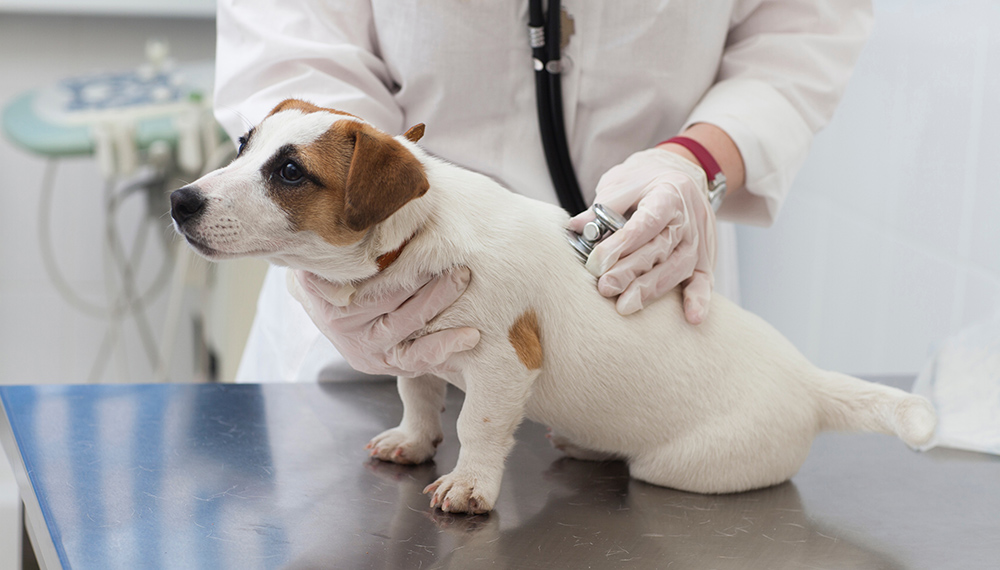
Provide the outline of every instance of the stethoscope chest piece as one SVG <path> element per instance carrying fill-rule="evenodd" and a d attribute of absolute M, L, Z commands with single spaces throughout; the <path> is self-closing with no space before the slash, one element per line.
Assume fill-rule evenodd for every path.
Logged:
<path fill-rule="evenodd" d="M 577 234 L 572 231 L 568 231 L 568 240 L 585 264 L 595 245 L 623 227 L 626 221 L 624 217 L 616 212 L 600 204 L 595 203 L 592 207 L 595 214 L 595 219 L 585 225 L 581 234 Z"/>

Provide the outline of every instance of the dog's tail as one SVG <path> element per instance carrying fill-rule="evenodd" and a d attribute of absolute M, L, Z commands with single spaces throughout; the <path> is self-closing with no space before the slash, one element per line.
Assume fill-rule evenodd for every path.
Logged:
<path fill-rule="evenodd" d="M 887 386 L 865 381 L 839 373 L 826 372 L 817 380 L 822 429 L 852 431 L 869 431 L 898 436 L 911 447 L 917 447 L 928 442 L 933 435 L 937 422 L 935 411 L 927 399 Z"/>

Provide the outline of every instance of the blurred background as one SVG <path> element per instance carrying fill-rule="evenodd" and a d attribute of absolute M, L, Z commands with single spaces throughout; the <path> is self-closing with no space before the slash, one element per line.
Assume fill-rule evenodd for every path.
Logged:
<path fill-rule="evenodd" d="M 198 71 L 211 68 L 216 38 L 212 0 L 0 0 L 0 101 L 7 133 L 0 143 L 0 384 L 231 380 L 250 324 L 263 268 L 257 261 L 210 267 L 182 253 L 170 227 L 164 194 L 210 165 L 216 147 L 229 148 L 203 120 L 212 89 Z M 774 228 L 739 228 L 742 305 L 772 323 L 819 366 L 860 375 L 915 375 L 942 339 L 1000 311 L 1000 192 L 994 175 L 1000 149 L 1000 5 L 988 0 L 875 0 L 876 26 L 832 124 L 819 136 Z M 154 98 L 180 97 L 175 118 L 165 125 L 167 145 L 153 143 L 158 127 L 138 126 L 135 132 L 101 131 L 106 150 L 72 151 L 72 136 L 31 128 L 23 104 L 71 78 L 115 77 L 118 73 L 166 74 L 169 93 L 153 93 Z M 14 568 L 18 557 L 16 488 L 5 459 L 0 459 L 0 568 Z M 134 157 L 108 158 L 107 147 L 125 135 L 149 139 Z M 128 176 L 109 176 L 131 161 L 173 165 L 163 169 L 134 168 Z M 14 140 L 10 130 L 33 135 L 27 142 Z"/>

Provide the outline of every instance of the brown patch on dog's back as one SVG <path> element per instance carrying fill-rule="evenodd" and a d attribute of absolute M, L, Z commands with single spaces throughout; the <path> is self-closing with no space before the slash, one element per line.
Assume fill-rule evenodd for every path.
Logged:
<path fill-rule="evenodd" d="M 543 359 L 543 353 L 540 338 L 540 331 L 536 313 L 530 309 L 522 314 L 513 324 L 509 330 L 508 338 L 522 364 L 530 370 L 535 370 L 541 367 Z"/>

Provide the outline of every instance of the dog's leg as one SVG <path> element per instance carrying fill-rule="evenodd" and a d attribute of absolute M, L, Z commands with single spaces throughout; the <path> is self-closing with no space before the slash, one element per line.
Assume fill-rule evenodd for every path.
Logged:
<path fill-rule="evenodd" d="M 499 494 L 505 459 L 514 443 L 514 433 L 523 418 L 532 383 L 538 374 L 538 370 L 530 371 L 521 367 L 517 373 L 511 374 L 496 373 L 495 369 L 478 378 L 467 373 L 467 388 L 465 401 L 457 423 L 458 433 L 461 447 L 457 464 L 454 470 L 427 487 L 424 492 L 432 494 L 431 506 L 450 512 L 484 513 L 492 510 Z"/>
<path fill-rule="evenodd" d="M 382 460 L 405 464 L 418 464 L 429 460 L 434 454 L 443 436 L 440 416 L 444 403 L 447 385 L 445 381 L 435 376 L 427 375 L 414 378 L 398 377 L 397 386 L 404 408 L 403 417 L 399 426 L 386 431 L 372 439 L 365 448 L 371 449 L 371 456 Z"/>

